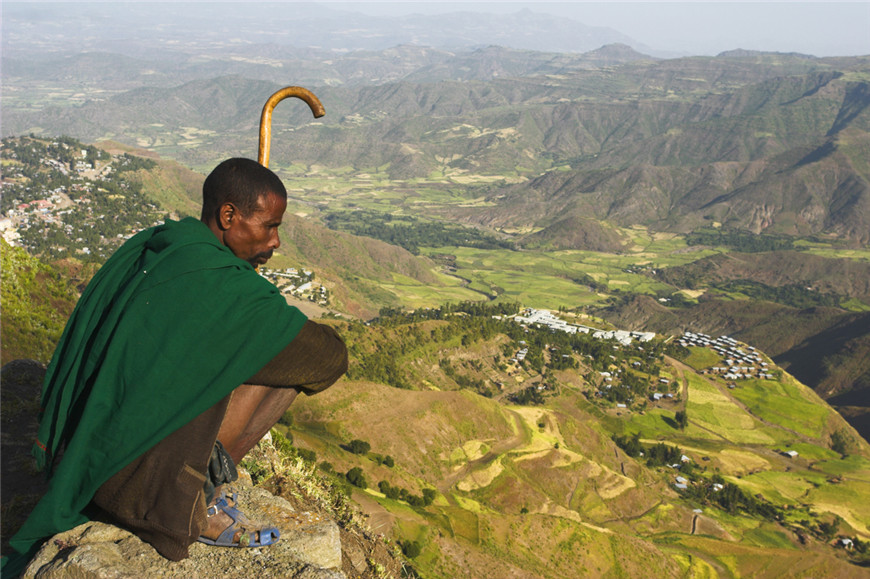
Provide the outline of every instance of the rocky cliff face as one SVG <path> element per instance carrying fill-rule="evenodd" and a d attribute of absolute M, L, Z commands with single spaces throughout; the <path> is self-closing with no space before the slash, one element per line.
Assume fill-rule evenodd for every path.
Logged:
<path fill-rule="evenodd" d="M 393 548 L 385 541 L 376 537 L 345 508 L 343 517 L 337 522 L 325 504 L 318 503 L 305 488 L 311 488 L 317 481 L 305 479 L 305 470 L 285 468 L 283 459 L 267 438 L 248 456 L 263 469 L 281 477 L 282 497 L 253 484 L 249 475 L 240 468 L 240 480 L 234 484 L 238 492 L 239 508 L 252 519 L 276 526 L 281 532 L 280 541 L 269 547 L 246 549 L 216 547 L 195 543 L 190 549 L 190 557 L 180 562 L 168 561 L 130 532 L 105 522 L 91 521 L 49 539 L 21 576 L 28 579 L 135 579 L 181 577 L 193 579 L 277 578 L 286 579 L 338 579 L 352 577 L 398 576 L 402 565 Z M 45 489 L 44 476 L 35 471 L 29 458 L 30 445 L 36 430 L 36 415 L 45 366 L 32 360 L 16 360 L 3 367 L 0 376 L 3 399 L 2 477 L 3 553 L 8 553 L 8 539 L 23 522 Z"/>

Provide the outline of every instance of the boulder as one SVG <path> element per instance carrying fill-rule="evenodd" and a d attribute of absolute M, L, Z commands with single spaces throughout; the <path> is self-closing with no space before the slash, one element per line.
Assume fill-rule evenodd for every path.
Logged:
<path fill-rule="evenodd" d="M 281 539 L 273 546 L 257 548 L 236 548 L 216 547 L 198 543 L 191 546 L 189 558 L 178 562 L 169 561 L 157 553 L 152 547 L 129 532 L 109 524 L 92 521 L 55 536 L 45 544 L 21 576 L 27 579 L 133 579 L 183 577 L 189 579 L 246 579 L 255 577 L 259 579 L 343 579 L 339 528 L 336 523 L 313 512 L 297 512 L 284 498 L 276 497 L 263 489 L 239 485 L 239 508 L 255 521 L 265 521 L 281 530 Z"/>

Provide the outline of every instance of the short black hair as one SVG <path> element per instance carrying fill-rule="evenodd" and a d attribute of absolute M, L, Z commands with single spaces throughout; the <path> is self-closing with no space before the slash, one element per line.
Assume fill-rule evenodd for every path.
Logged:
<path fill-rule="evenodd" d="M 233 203 L 245 217 L 256 211 L 259 199 L 263 196 L 269 194 L 277 195 L 286 200 L 287 196 L 286 189 L 281 180 L 274 172 L 255 161 L 244 158 L 231 158 L 222 162 L 208 175 L 203 185 L 203 202 L 201 218 L 207 222 L 216 217 L 216 213 L 222 205 L 228 202 Z"/>

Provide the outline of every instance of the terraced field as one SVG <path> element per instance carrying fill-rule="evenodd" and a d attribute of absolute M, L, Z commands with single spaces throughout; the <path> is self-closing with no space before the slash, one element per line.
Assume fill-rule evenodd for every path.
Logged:
<path fill-rule="evenodd" d="M 675 445 L 694 462 L 701 481 L 715 474 L 783 509 L 792 525 L 809 516 L 839 517 L 840 527 L 870 538 L 870 462 L 868 449 L 844 458 L 828 449 L 822 428 L 833 415 L 821 404 L 780 426 L 779 416 L 754 402 L 764 394 L 765 405 L 780 405 L 801 412 L 815 395 L 792 382 L 760 381 L 729 390 L 722 379 L 699 373 L 675 361 L 661 371 L 682 384 L 681 400 L 639 411 L 603 409 L 606 419 L 592 418 L 602 411 L 571 389 L 543 406 L 504 406 L 493 400 L 479 399 L 469 408 L 467 395 L 456 392 L 415 393 L 369 384 L 346 384 L 302 403 L 294 435 L 326 455 L 338 467 L 355 463 L 318 442 L 319 413 L 324 412 L 350 436 L 361 437 L 398 459 L 393 473 L 380 467 L 372 472 L 415 489 L 436 486 L 440 495 L 427 509 L 413 509 L 369 487 L 359 501 L 380 527 L 429 545 L 414 563 L 438 575 L 470 576 L 454 568 L 457 558 L 490 572 L 511 575 L 522 569 L 548 577 L 608 574 L 619 568 L 643 574 L 644 564 L 663 576 L 773 576 L 786 569 L 858 578 L 862 572 L 815 547 L 807 553 L 791 530 L 779 524 L 680 497 L 672 487 L 677 471 L 644 467 L 644 460 L 628 458 L 609 443 L 610 427 L 641 433 L 643 443 Z M 404 435 L 379 429 L 401 407 Z M 672 414 L 683 406 L 689 414 L 689 427 L 675 430 Z M 781 452 L 786 448 L 799 451 L 798 458 L 789 458 Z M 441 414 L 449 408 L 450 421 Z"/>

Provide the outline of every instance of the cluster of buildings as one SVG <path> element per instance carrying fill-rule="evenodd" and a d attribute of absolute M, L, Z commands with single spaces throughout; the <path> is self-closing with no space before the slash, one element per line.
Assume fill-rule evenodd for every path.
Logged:
<path fill-rule="evenodd" d="M 709 371 L 722 377 L 727 380 L 732 380 L 753 378 L 774 379 L 774 375 L 769 372 L 769 364 L 763 361 L 762 357 L 754 347 L 745 345 L 747 352 L 742 349 L 737 341 L 727 336 L 721 336 L 715 339 L 705 334 L 695 333 L 686 331 L 677 342 L 684 347 L 695 346 L 710 348 L 717 352 L 723 358 L 725 366 L 713 366 Z"/>
<path fill-rule="evenodd" d="M 73 203 L 65 195 L 65 188 L 59 188 L 44 192 L 45 198 L 36 199 L 31 201 L 22 201 L 6 212 L 12 226 L 17 227 L 26 226 L 37 220 L 48 223 L 54 223 L 59 221 L 58 215 L 69 213 L 68 207 Z"/>
<path fill-rule="evenodd" d="M 75 150 L 74 146 L 61 142 L 31 146 L 22 161 L 15 143 L 3 139 L 2 157 L 16 162 L 5 164 L 0 186 L 3 199 L 3 213 L 0 217 L 0 234 L 7 243 L 41 253 L 47 249 L 58 255 L 91 254 L 92 250 L 102 252 L 113 246 L 116 238 L 123 240 L 143 228 L 162 222 L 162 215 L 156 221 L 150 222 L 157 210 L 156 205 L 143 201 L 141 214 L 133 215 L 123 214 L 123 223 L 130 226 L 130 232 L 117 233 L 118 227 L 106 227 L 102 219 L 108 215 L 103 207 L 93 199 L 94 194 L 105 191 L 95 179 L 104 178 L 113 173 L 112 164 L 119 159 L 105 154 L 98 168 L 88 158 L 90 153 L 86 149 Z M 129 188 L 122 178 L 113 182 L 122 191 Z M 125 199 L 128 195 L 119 193 L 106 197 L 110 200 L 119 198 Z M 73 150 L 73 157 L 56 152 L 60 149 Z M 45 180 L 35 179 L 31 175 L 45 173 Z M 57 179 L 58 174 L 70 179 Z M 49 172 L 39 167 L 47 167 Z"/>
<path fill-rule="evenodd" d="M 586 326 L 571 324 L 553 315 L 550 311 L 527 308 L 520 314 L 513 316 L 515 322 L 526 325 L 536 324 L 547 327 L 552 331 L 559 331 L 571 334 L 579 333 L 590 334 L 595 338 L 604 340 L 613 339 L 623 345 L 628 346 L 636 339 L 642 342 L 648 342 L 656 336 L 654 332 L 635 332 L 620 330 L 602 330 Z"/>
<path fill-rule="evenodd" d="M 276 285 L 283 294 L 305 299 L 326 306 L 329 302 L 328 290 L 322 285 L 313 284 L 314 272 L 307 270 L 297 270 L 296 268 L 272 269 L 261 267 L 259 271 L 260 275 Z"/>

